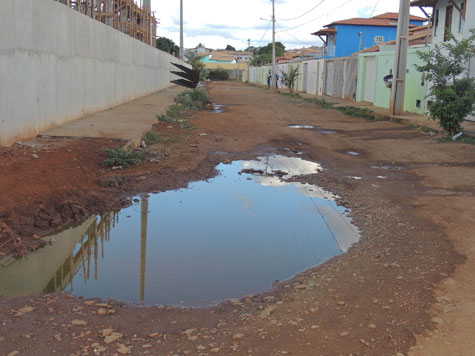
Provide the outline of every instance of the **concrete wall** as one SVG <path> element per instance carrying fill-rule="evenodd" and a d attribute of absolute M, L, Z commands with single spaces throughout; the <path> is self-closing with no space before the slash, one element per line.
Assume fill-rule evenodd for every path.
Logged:
<path fill-rule="evenodd" d="M 383 51 L 385 52 L 365 53 L 359 55 L 360 59 L 358 68 L 357 101 L 365 101 L 365 95 L 366 86 L 370 86 L 374 88 L 374 98 L 373 105 L 380 107 L 389 108 L 391 89 L 387 88 L 384 82 L 383 78 L 392 72 L 394 64 L 394 51 Z M 423 65 L 422 61 L 417 56 L 417 51 L 428 51 L 428 47 L 415 48 L 413 47 L 408 49 L 408 60 L 407 65 L 408 71 L 406 77 L 405 96 L 404 111 L 421 114 L 425 114 L 425 108 L 428 81 L 423 78 L 422 73 L 418 72 L 415 65 Z M 370 77 L 374 80 L 373 84 L 366 81 L 369 76 L 365 75 L 368 70 L 376 74 Z M 376 59 L 369 68 L 367 64 L 370 57 L 376 58 Z"/>
<path fill-rule="evenodd" d="M 166 53 L 153 48 L 61 4 L 50 0 L 9 0 L 0 2 L 0 12 L 2 16 L 0 23 L 0 145 L 9 145 L 20 137 L 31 137 L 40 132 L 80 117 L 86 114 L 102 110 L 166 88 L 175 77 L 169 73 L 173 68 L 170 61 L 179 62 L 179 60 Z"/>

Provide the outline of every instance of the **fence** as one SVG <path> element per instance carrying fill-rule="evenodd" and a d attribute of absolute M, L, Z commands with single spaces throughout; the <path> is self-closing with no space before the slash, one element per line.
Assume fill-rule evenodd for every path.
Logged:
<path fill-rule="evenodd" d="M 178 78 L 169 72 L 175 69 L 170 62 L 181 62 L 174 57 L 69 8 L 60 3 L 49 0 L 16 0 L 14 1 L 0 1 L 0 12 L 2 16 L 0 23 L 0 145 L 9 145 L 19 137 L 32 137 L 40 132 L 80 117 L 86 114 L 106 109 L 165 88 L 170 85 L 170 80 Z"/>

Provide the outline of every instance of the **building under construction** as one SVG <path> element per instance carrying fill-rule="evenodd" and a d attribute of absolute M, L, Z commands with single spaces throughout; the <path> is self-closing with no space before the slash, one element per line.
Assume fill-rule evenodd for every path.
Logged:
<path fill-rule="evenodd" d="M 154 47 L 156 46 L 156 31 L 158 22 L 154 14 L 151 10 L 151 0 L 56 0 L 83 14 L 112 27 L 126 34 Z"/>

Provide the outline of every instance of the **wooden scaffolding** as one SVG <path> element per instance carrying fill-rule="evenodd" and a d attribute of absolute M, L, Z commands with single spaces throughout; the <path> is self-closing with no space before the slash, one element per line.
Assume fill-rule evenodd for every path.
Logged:
<path fill-rule="evenodd" d="M 158 21 L 151 9 L 150 4 L 150 0 L 54 0 L 64 4 L 75 10 L 93 18 L 122 32 L 156 48 L 156 33 Z"/>

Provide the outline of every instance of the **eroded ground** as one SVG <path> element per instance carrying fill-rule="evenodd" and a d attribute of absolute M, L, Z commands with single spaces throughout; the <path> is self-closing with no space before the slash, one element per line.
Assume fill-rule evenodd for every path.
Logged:
<path fill-rule="evenodd" d="M 189 310 L 173 307 L 134 307 L 113 301 L 85 300 L 62 294 L 38 296 L 12 300 L 0 299 L 0 350 L 3 355 L 39 355 L 111 355 L 117 354 L 146 355 L 396 355 L 400 354 L 426 355 L 474 355 L 473 332 L 475 312 L 473 273 L 474 269 L 475 164 L 474 145 L 444 144 L 407 126 L 389 122 L 370 122 L 284 96 L 270 93 L 266 89 L 226 83 L 211 85 L 210 96 L 216 103 L 226 105 L 222 114 L 205 111 L 191 113 L 190 121 L 196 128 L 190 131 L 162 122 L 157 131 L 177 138 L 168 144 L 150 148 L 157 156 L 152 162 L 125 170 L 107 170 L 101 165 L 105 157 L 101 147 L 118 145 L 114 142 L 95 140 L 44 139 L 28 141 L 0 151 L 0 191 L 1 251 L 22 254 L 41 245 L 38 237 L 54 230 L 66 222 L 128 204 L 127 198 L 141 192 L 159 191 L 186 186 L 188 182 L 212 177 L 216 163 L 259 156 L 263 151 L 287 155 L 302 151 L 302 157 L 322 164 L 325 169 L 322 173 L 304 177 L 305 181 L 324 187 L 340 196 L 339 202 L 349 208 L 362 233 L 362 240 L 347 253 L 277 285 L 273 291 L 224 303 L 216 307 Z M 292 124 L 313 125 L 315 129 L 300 130 L 285 127 Z"/>

